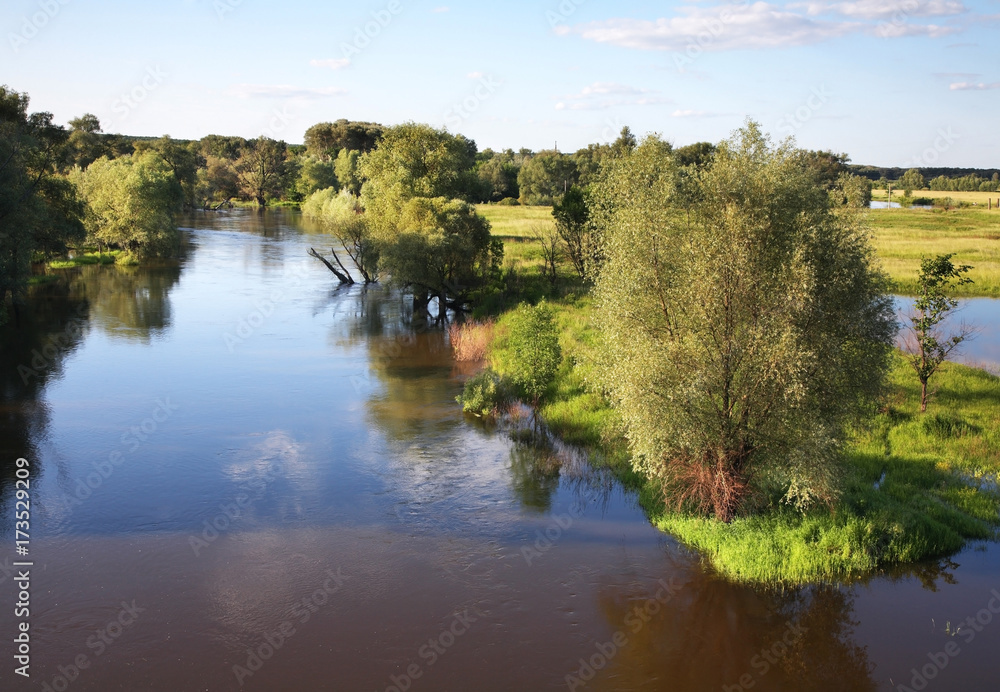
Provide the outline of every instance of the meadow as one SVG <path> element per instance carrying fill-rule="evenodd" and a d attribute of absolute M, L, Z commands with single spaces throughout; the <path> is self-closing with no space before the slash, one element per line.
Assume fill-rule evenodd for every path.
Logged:
<path fill-rule="evenodd" d="M 923 191 L 919 195 L 962 196 L 981 204 L 977 208 L 933 209 L 872 209 L 868 216 L 876 252 L 884 268 L 896 284 L 895 292 L 905 295 L 914 295 L 921 258 L 955 252 L 954 262 L 973 266 L 968 275 L 975 283 L 957 288 L 956 295 L 968 297 L 1000 297 L 1000 209 L 986 210 L 984 206 L 989 193 L 939 193 Z M 542 265 L 541 247 L 536 238 L 555 229 L 550 207 L 480 205 L 478 209 L 492 224 L 494 234 L 502 238 L 507 249 L 506 257 L 525 269 Z"/>

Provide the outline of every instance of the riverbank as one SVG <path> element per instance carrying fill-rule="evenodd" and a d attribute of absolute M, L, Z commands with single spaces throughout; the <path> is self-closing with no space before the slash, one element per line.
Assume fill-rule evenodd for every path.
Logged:
<path fill-rule="evenodd" d="M 611 467 L 625 486 L 635 491 L 651 522 L 701 554 L 716 571 L 735 582 L 774 584 L 852 581 L 891 567 L 953 554 L 970 541 L 995 538 L 1000 512 L 1000 499 L 995 480 L 1000 470 L 1000 379 L 980 370 L 948 363 L 934 379 L 936 395 L 927 414 L 919 413 L 918 381 L 900 353 L 891 371 L 891 392 L 883 410 L 867 429 L 856 431 L 844 448 L 842 493 L 835 505 L 800 514 L 774 499 L 765 512 L 728 523 L 666 511 L 658 487 L 631 469 L 626 445 L 613 410 L 602 396 L 588 388 L 589 365 L 597 336 L 591 322 L 591 302 L 567 274 L 546 297 L 556 314 L 564 360 L 539 412 L 556 436 L 589 450 L 598 464 Z M 518 283 L 532 299 L 546 288 L 537 272 L 542 260 L 528 237 L 515 235 L 520 229 L 513 218 L 519 209 L 489 207 L 486 212 L 512 252 L 507 254 L 522 275 Z M 530 227 L 537 228 L 542 220 L 535 217 Z"/>

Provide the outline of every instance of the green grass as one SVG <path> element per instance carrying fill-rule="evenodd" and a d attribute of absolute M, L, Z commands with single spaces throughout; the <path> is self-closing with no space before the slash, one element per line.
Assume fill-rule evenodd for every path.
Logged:
<path fill-rule="evenodd" d="M 652 523 L 699 553 L 719 573 L 732 581 L 773 584 L 850 581 L 890 568 L 957 552 L 970 540 L 996 538 L 1000 505 L 995 479 L 1000 471 L 1000 379 L 979 370 L 948 363 L 931 383 L 935 393 L 928 414 L 920 414 L 918 383 L 908 365 L 898 356 L 891 374 L 892 393 L 887 407 L 866 430 L 857 432 L 845 449 L 843 493 L 833 508 L 820 508 L 804 515 L 778 502 L 763 513 L 724 524 L 712 519 L 668 512 L 656 486 L 632 470 L 616 414 L 604 398 L 587 385 L 597 336 L 591 321 L 592 301 L 578 289 L 570 291 L 550 290 L 544 294 L 556 313 L 564 362 L 539 411 L 553 432 L 568 442 L 588 448 L 596 465 L 609 466 L 628 489 L 635 490 Z M 915 210 L 873 211 L 880 255 L 914 273 L 920 256 L 958 251 L 958 260 L 985 265 L 986 252 L 997 252 L 997 239 L 979 238 L 977 244 L 967 243 L 996 222 L 984 211 L 963 209 L 944 213 Z M 507 254 L 522 276 L 519 280 L 539 293 L 538 264 L 531 252 L 528 229 L 542 221 L 549 208 L 485 207 L 497 232 L 506 236 Z"/>
<path fill-rule="evenodd" d="M 75 257 L 61 260 L 55 260 L 48 263 L 48 268 L 53 269 L 64 269 L 73 268 L 86 265 L 107 264 L 111 264 L 115 263 L 117 257 L 121 254 L 121 250 L 112 250 L 101 253 L 93 252 L 86 252 Z"/>
<path fill-rule="evenodd" d="M 913 296 L 917 291 L 916 280 L 921 258 L 942 254 L 955 253 L 954 262 L 971 265 L 973 269 L 967 274 L 975 283 L 957 288 L 955 294 L 968 297 L 975 296 L 1000 297 L 1000 210 L 963 208 L 948 210 L 895 209 L 871 210 L 868 220 L 874 232 L 874 247 L 884 267 L 896 284 L 896 292 Z"/>
<path fill-rule="evenodd" d="M 654 511 L 653 523 L 701 553 L 715 569 L 730 579 L 749 582 L 788 583 L 848 580 L 866 576 L 878 570 L 954 553 L 970 540 L 995 538 L 1000 502 L 993 480 L 1000 468 L 1000 380 L 981 371 L 950 364 L 937 377 L 938 397 L 926 415 L 917 412 L 919 398 L 912 371 L 899 357 L 892 372 L 894 406 L 877 417 L 871 430 L 859 434 L 847 447 L 845 455 L 846 480 L 842 496 L 832 511 L 824 508 L 803 516 L 781 506 L 754 517 L 737 519 L 728 526 L 709 519 Z"/>

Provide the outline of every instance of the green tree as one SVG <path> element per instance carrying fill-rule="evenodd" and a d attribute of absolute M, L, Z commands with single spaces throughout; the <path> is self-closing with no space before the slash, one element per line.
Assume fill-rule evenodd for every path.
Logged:
<path fill-rule="evenodd" d="M 375 123 L 363 122 L 354 122 L 344 119 L 340 119 L 333 123 L 328 122 L 315 124 L 306 131 L 304 139 L 308 154 L 326 160 L 334 158 L 344 149 L 357 151 L 363 153 L 373 150 L 377 145 L 384 130 L 383 126 Z"/>
<path fill-rule="evenodd" d="M 241 155 L 234 165 L 240 190 L 247 198 L 255 200 L 260 207 L 267 206 L 269 197 L 280 195 L 283 190 L 285 181 L 287 148 L 286 143 L 262 136 L 257 139 L 249 141 L 241 150 Z"/>
<path fill-rule="evenodd" d="M 185 206 L 194 207 L 197 190 L 199 162 L 200 157 L 197 151 L 197 146 L 189 147 L 187 143 L 172 139 L 168 134 L 156 140 L 150 140 L 137 142 L 134 149 L 136 154 L 143 154 L 148 151 L 154 152 L 161 157 L 173 173 L 177 186 L 177 201 L 178 207 Z"/>
<path fill-rule="evenodd" d="M 905 172 L 899 181 L 899 186 L 907 193 L 911 193 L 915 190 L 922 189 L 925 185 L 925 180 L 919 169 L 911 168 Z"/>
<path fill-rule="evenodd" d="M 918 280 L 920 293 L 914 305 L 914 310 L 909 317 L 912 339 L 906 348 L 909 354 L 909 360 L 921 384 L 921 413 L 926 411 L 929 397 L 928 384 L 930 379 L 958 346 L 971 336 L 972 329 L 963 325 L 957 333 L 947 335 L 941 331 L 941 325 L 958 306 L 958 302 L 947 294 L 954 287 L 973 283 L 965 274 L 973 267 L 966 265 L 954 265 L 951 260 L 954 253 L 922 259 Z"/>
<path fill-rule="evenodd" d="M 413 289 L 417 305 L 426 305 L 427 297 L 437 297 L 439 301 L 439 318 L 443 318 L 445 307 L 460 307 L 468 302 L 473 292 L 487 283 L 498 268 L 503 254 L 502 243 L 491 238 L 489 221 L 477 214 L 473 206 L 461 200 L 438 198 L 414 197 L 401 210 L 394 239 L 381 245 L 382 265 L 395 284 Z"/>
<path fill-rule="evenodd" d="M 152 152 L 111 159 L 103 157 L 94 162 L 84 171 L 77 171 L 72 177 L 86 203 L 85 223 L 89 240 L 103 246 L 116 247 L 124 250 L 131 256 L 151 255 L 165 252 L 176 246 L 177 233 L 172 214 L 176 208 L 176 181 L 170 168 L 160 156 Z"/>
<path fill-rule="evenodd" d="M 65 130 L 53 124 L 50 113 L 28 113 L 29 96 L 0 85 L 0 325 L 7 321 L 8 313 L 8 298 L 16 309 L 23 296 L 31 271 L 31 263 L 37 254 L 45 255 L 64 252 L 68 244 L 83 240 L 84 231 L 81 219 L 83 208 L 71 183 L 54 172 L 66 137 Z"/>
<path fill-rule="evenodd" d="M 605 179 L 593 190 L 593 211 L 605 258 L 595 282 L 595 317 L 602 339 L 595 377 L 621 415 L 637 469 L 660 482 L 666 499 L 677 506 L 713 514 L 726 522 L 772 492 L 801 508 L 836 496 L 838 447 L 848 422 L 863 415 L 882 391 L 896 328 L 886 277 L 878 270 L 860 210 L 835 206 L 791 144 L 774 147 L 753 121 L 717 148 L 713 162 L 697 176 L 698 193 L 690 205 L 677 194 L 677 162 L 668 144 L 650 137 L 630 155 L 610 161 Z"/>
<path fill-rule="evenodd" d="M 611 146 L 611 155 L 617 157 L 628 156 L 636 149 L 638 142 L 635 136 L 628 126 L 624 126 L 615 142 Z"/>
<path fill-rule="evenodd" d="M 102 129 L 98 117 L 89 113 L 69 121 L 70 129 L 68 140 L 63 151 L 64 169 L 76 166 L 85 168 L 98 158 L 109 154 L 102 136 Z"/>
<path fill-rule="evenodd" d="M 330 188 L 340 189 L 340 185 L 335 172 L 335 163 L 331 161 L 324 161 L 311 155 L 299 158 L 300 164 L 298 179 L 296 185 L 297 192 L 304 197 L 308 196 L 316 192 Z"/>
<path fill-rule="evenodd" d="M 481 192 L 478 200 L 485 202 L 497 202 L 506 198 L 517 198 L 519 194 L 517 179 L 519 170 L 519 166 L 514 162 L 514 152 L 509 149 L 501 153 L 494 154 L 477 165 L 476 173 L 481 184 Z"/>
<path fill-rule="evenodd" d="M 558 332 L 551 309 L 543 303 L 536 306 L 522 304 L 505 320 L 506 332 L 498 359 L 502 365 L 502 374 L 530 404 L 536 407 L 555 377 L 562 359 L 562 353 L 558 338 Z"/>
<path fill-rule="evenodd" d="M 302 205 L 302 211 L 305 216 L 319 222 L 324 230 L 334 236 L 340 243 L 367 285 L 378 281 L 379 271 L 380 251 L 367 226 L 367 220 L 358 198 L 351 194 L 346 189 L 339 192 L 331 187 L 311 194 Z M 334 251 L 335 259 L 343 269 L 342 264 Z M 353 279 L 345 268 L 348 278 Z"/>
<path fill-rule="evenodd" d="M 699 168 L 705 167 L 711 163 L 714 157 L 716 149 L 715 145 L 708 142 L 699 142 L 693 144 L 678 148 L 675 154 L 678 165 Z"/>
<path fill-rule="evenodd" d="M 611 154 L 611 146 L 604 144 L 590 144 L 587 148 L 578 150 L 573 156 L 577 171 L 578 185 L 585 188 L 599 179 L 602 161 Z"/>
<path fill-rule="evenodd" d="M 361 177 L 365 180 L 361 193 L 365 209 L 373 216 L 376 227 L 381 230 L 390 229 L 406 203 L 415 197 L 434 198 L 463 198 L 471 186 L 476 150 L 475 143 L 460 135 L 456 135 L 421 124 L 409 123 L 387 129 L 375 150 L 363 155 L 360 160 Z"/>
<path fill-rule="evenodd" d="M 566 193 L 561 202 L 554 205 L 552 213 L 555 219 L 557 231 L 564 244 L 568 256 L 581 279 L 585 278 L 588 270 L 588 266 L 594 250 L 588 224 L 589 218 L 589 213 L 585 194 L 581 188 L 573 186 Z"/>
<path fill-rule="evenodd" d="M 523 164 L 518 174 L 518 184 L 521 203 L 526 204 L 551 205 L 556 200 L 561 198 L 568 188 L 576 183 L 577 179 L 576 165 L 572 157 L 553 150 L 547 150 L 534 155 Z"/>
<path fill-rule="evenodd" d="M 362 181 L 360 175 L 360 159 L 361 153 L 357 150 L 350 150 L 345 148 L 340 150 L 334 164 L 334 171 L 336 179 L 341 187 L 354 195 L 360 195 L 362 185 Z"/>

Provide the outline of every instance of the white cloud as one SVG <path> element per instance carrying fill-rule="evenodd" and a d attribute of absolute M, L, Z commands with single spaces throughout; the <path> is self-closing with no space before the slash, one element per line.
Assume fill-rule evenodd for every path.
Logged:
<path fill-rule="evenodd" d="M 658 91 L 635 88 L 624 84 L 612 82 L 595 82 L 582 89 L 579 93 L 562 96 L 555 106 L 556 110 L 601 110 L 621 106 L 635 106 L 658 105 L 672 102 L 671 100 L 658 95 Z"/>
<path fill-rule="evenodd" d="M 347 58 L 343 58 L 339 59 L 312 59 L 309 64 L 314 67 L 324 67 L 336 70 L 346 67 L 350 64 L 350 60 Z"/>
<path fill-rule="evenodd" d="M 586 39 L 633 49 L 683 51 L 690 47 L 699 47 L 704 50 L 751 49 L 803 45 L 815 43 L 855 31 L 860 27 L 855 23 L 813 19 L 764 2 L 759 2 L 745 6 L 719 6 L 711 7 L 690 5 L 679 8 L 680 16 L 655 20 L 613 19 L 576 26 L 571 30 Z"/>
<path fill-rule="evenodd" d="M 839 14 L 847 17 L 872 20 L 911 16 L 916 17 L 943 16 L 952 16 L 964 13 L 967 9 L 962 2 L 954 0 L 864 0 L 834 2 L 826 1 L 794 3 L 787 7 L 805 9 L 808 15 L 831 14 Z"/>
<path fill-rule="evenodd" d="M 875 33 L 882 38 L 895 38 L 915 36 L 927 36 L 932 38 L 936 38 L 949 35 L 960 31 L 960 28 L 947 26 L 906 23 L 894 23 L 882 23 L 875 29 Z"/>
<path fill-rule="evenodd" d="M 952 17 L 969 11 L 960 0 L 821 0 L 794 3 L 784 6 L 762 1 L 740 4 L 707 5 L 695 0 L 690 0 L 678 8 L 673 16 L 650 20 L 615 18 L 568 27 L 562 24 L 555 32 L 562 35 L 573 33 L 589 40 L 633 49 L 684 52 L 776 48 L 809 45 L 852 34 L 874 33 L 884 38 L 911 36 L 941 37 L 961 31 L 959 26 L 916 23 L 911 19 L 921 17 Z"/>
<path fill-rule="evenodd" d="M 950 90 L 985 90 L 1000 89 L 1000 82 L 986 83 L 957 82 L 950 84 Z"/>
<path fill-rule="evenodd" d="M 671 117 L 679 118 L 686 117 L 704 116 L 708 114 L 704 111 L 692 110 L 688 109 L 686 110 L 675 110 L 671 115 Z"/>
<path fill-rule="evenodd" d="M 468 79 L 477 80 L 484 78 L 486 75 L 482 72 L 476 71 L 469 73 L 466 75 Z"/>
<path fill-rule="evenodd" d="M 284 97 L 304 99 L 317 99 L 346 94 L 346 90 L 335 87 L 307 88 L 288 85 L 269 85 L 239 84 L 231 87 L 230 92 L 242 98 L 261 97 Z"/>

